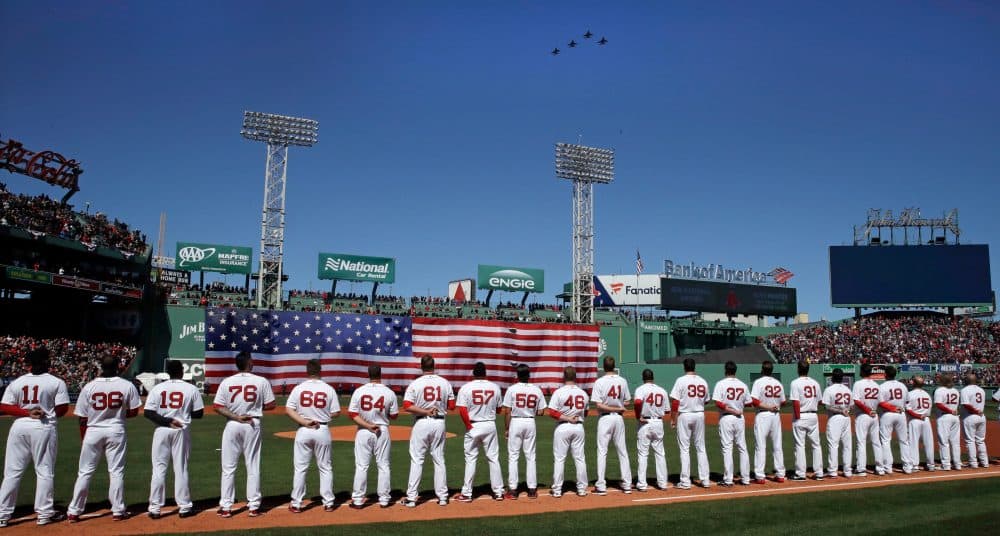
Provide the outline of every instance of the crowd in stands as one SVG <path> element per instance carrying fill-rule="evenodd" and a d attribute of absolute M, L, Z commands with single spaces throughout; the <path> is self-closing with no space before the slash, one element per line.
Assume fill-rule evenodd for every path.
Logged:
<path fill-rule="evenodd" d="M 893 364 L 920 363 L 997 363 L 1000 359 L 1000 323 L 958 317 L 954 318 L 942 315 L 885 315 L 869 316 L 833 324 L 824 324 L 770 337 L 766 343 L 779 362 L 790 363 L 805 359 L 813 363 L 833 363 L 867 362 Z"/>
<path fill-rule="evenodd" d="M 115 343 L 91 343 L 62 338 L 48 339 L 39 339 L 23 336 L 0 336 L 0 377 L 5 383 L 29 371 L 30 366 L 25 360 L 26 354 L 31 350 L 42 345 L 46 346 L 50 351 L 51 357 L 50 373 L 64 380 L 70 391 L 77 392 L 88 382 L 100 375 L 100 362 L 105 356 L 110 355 L 117 357 L 120 363 L 120 370 L 126 370 L 136 356 L 136 348 Z"/>
<path fill-rule="evenodd" d="M 64 204 L 45 195 L 32 196 L 15 194 L 7 190 L 7 186 L 0 182 L 0 224 L 23 229 L 37 236 L 50 235 L 80 242 L 90 248 L 101 246 L 116 249 L 129 256 L 144 253 L 148 247 L 146 237 L 137 230 L 130 230 L 127 224 L 116 219 L 111 220 L 101 213 L 89 214 L 74 211 L 71 205 Z"/>

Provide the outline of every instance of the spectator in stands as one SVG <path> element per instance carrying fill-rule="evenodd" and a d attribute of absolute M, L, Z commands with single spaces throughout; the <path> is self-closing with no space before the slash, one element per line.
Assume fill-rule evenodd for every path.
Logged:
<path fill-rule="evenodd" d="M 115 343 L 90 343 L 61 338 L 55 339 L 37 339 L 29 337 L 0 336 L 0 378 L 11 378 L 19 376 L 27 370 L 26 355 L 30 350 L 43 345 L 49 349 L 51 356 L 51 373 L 65 381 L 70 391 L 78 391 L 85 384 L 100 374 L 100 363 L 104 357 L 110 355 L 119 359 L 121 371 L 127 369 L 136 355 L 136 348 Z"/>

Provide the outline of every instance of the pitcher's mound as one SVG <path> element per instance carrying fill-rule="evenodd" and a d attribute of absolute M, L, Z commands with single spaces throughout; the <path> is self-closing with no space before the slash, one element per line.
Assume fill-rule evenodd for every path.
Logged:
<path fill-rule="evenodd" d="M 357 430 L 357 426 L 337 426 L 329 428 L 332 441 L 342 441 L 353 442 Z M 392 441 L 406 441 L 410 439 L 411 426 L 402 426 L 390 425 L 389 428 L 390 437 Z M 296 431 L 275 432 L 275 436 L 288 439 L 294 439 Z M 446 438 L 454 438 L 456 434 L 450 433 L 446 433 Z"/>

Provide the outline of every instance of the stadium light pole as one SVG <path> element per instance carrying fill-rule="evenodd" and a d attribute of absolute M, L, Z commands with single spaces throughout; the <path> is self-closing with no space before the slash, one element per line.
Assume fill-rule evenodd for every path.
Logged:
<path fill-rule="evenodd" d="M 275 309 L 281 307 L 285 211 L 286 174 L 288 149 L 290 145 L 310 147 L 317 142 L 318 124 L 315 120 L 249 111 L 245 111 L 241 134 L 244 138 L 265 143 L 267 151 L 263 203 L 259 271 L 258 269 L 257 307 Z"/>
<path fill-rule="evenodd" d="M 572 319 L 576 322 L 594 323 L 594 297 L 593 274 L 594 269 L 593 224 L 593 184 L 608 184 L 614 180 L 614 150 L 557 142 L 555 156 L 556 177 L 573 181 L 572 237 L 573 263 Z"/>

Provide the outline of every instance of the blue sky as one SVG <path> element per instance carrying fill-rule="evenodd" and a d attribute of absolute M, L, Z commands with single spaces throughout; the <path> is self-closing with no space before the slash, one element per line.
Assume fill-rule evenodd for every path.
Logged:
<path fill-rule="evenodd" d="M 449 2 L 0 2 L 5 75 L 0 82 L 0 133 L 38 149 L 52 148 L 80 161 L 86 171 L 74 202 L 125 219 L 155 239 L 160 211 L 168 214 L 168 252 L 178 239 L 251 246 L 258 252 L 265 148 L 238 136 L 243 109 L 310 117 L 321 122 L 317 146 L 291 149 L 287 198 L 286 265 L 292 288 L 327 287 L 316 279 L 316 252 L 328 251 L 397 257 L 397 281 L 391 293 L 444 295 L 448 280 L 474 276 L 477 263 L 545 268 L 548 302 L 570 275 L 570 184 L 553 178 L 553 143 L 566 140 L 617 150 L 617 180 L 596 191 L 596 272 L 629 273 L 638 247 L 649 271 L 662 268 L 662 258 L 769 270 L 778 264 L 794 271 L 800 311 L 835 319 L 846 312 L 831 309 L 826 245 L 846 243 L 868 208 L 918 207 L 929 217 L 959 207 L 965 243 L 990 243 L 1000 232 L 995 212 L 1000 164 L 1000 8 L 993 2 Z M 611 40 L 608 46 L 565 47 L 588 29 Z M 6 173 L 1 179 L 17 191 L 44 192 L 48 187 Z"/>

